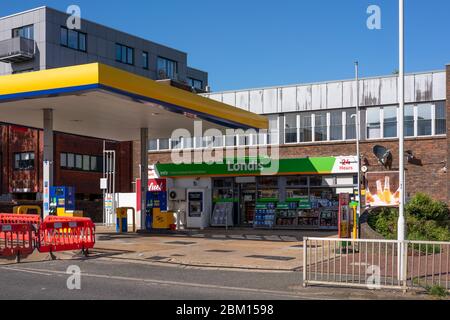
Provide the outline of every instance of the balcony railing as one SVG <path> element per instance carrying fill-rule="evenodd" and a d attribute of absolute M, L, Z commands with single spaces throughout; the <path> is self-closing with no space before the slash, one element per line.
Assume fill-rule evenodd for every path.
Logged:
<path fill-rule="evenodd" d="M 20 37 L 0 41 L 0 62 L 9 63 L 16 63 L 21 62 L 28 61 L 33 59 L 35 55 L 35 42 L 36 41 Z"/>

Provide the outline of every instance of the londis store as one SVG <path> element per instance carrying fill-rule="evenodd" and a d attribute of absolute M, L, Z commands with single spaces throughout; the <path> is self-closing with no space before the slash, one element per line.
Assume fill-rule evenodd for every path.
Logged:
<path fill-rule="evenodd" d="M 187 228 L 226 227 L 224 226 L 272 229 L 316 229 L 337 230 L 338 203 L 339 193 L 355 194 L 357 187 L 357 159 L 353 156 L 333 157 L 299 158 L 273 160 L 267 157 L 226 160 L 222 163 L 210 164 L 178 164 L 168 163 L 155 165 L 155 171 L 159 178 L 167 179 L 169 200 L 169 207 L 186 211 Z"/>

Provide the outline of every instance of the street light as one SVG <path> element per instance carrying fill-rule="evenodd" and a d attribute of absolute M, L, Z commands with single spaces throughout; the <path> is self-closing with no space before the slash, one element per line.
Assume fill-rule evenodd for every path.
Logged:
<path fill-rule="evenodd" d="M 356 116 L 355 114 L 356 120 L 356 140 L 357 158 L 358 178 L 357 176 L 358 182 L 358 198 L 357 215 L 359 219 L 361 215 L 361 168 L 360 145 L 360 136 L 361 132 L 360 125 L 360 118 L 359 95 L 359 63 L 357 60 L 355 63 L 355 68 L 356 90 Z"/>
<path fill-rule="evenodd" d="M 404 79 L 404 5 L 404 0 L 399 0 L 399 85 L 398 89 L 399 109 L 399 165 L 399 195 L 400 193 L 399 202 L 399 215 L 397 232 L 398 234 L 398 258 L 399 262 L 398 265 L 399 281 L 405 281 L 405 274 L 404 270 L 405 266 L 404 255 L 405 225 L 404 209 L 405 207 L 405 193 L 404 176 L 405 172 L 404 155 Z"/>

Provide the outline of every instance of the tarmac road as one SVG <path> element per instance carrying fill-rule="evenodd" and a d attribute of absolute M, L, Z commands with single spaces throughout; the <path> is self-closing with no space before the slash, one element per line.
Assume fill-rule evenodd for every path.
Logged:
<path fill-rule="evenodd" d="M 214 269 L 201 269 L 164 266 L 106 259 L 64 260 L 29 263 L 0 266 L 0 281 L 1 285 L 0 296 L 1 300 L 22 299 L 80 300 L 102 300 L 106 299 L 121 300 L 278 300 L 300 300 L 367 299 L 394 298 L 402 299 L 401 294 L 395 293 L 388 295 L 366 291 L 334 289 L 324 288 L 309 288 L 305 289 L 301 287 L 301 274 L 297 272 L 262 272 L 234 271 Z M 68 290 L 67 281 L 71 274 L 67 274 L 67 267 L 77 265 L 81 271 L 81 290 Z"/>

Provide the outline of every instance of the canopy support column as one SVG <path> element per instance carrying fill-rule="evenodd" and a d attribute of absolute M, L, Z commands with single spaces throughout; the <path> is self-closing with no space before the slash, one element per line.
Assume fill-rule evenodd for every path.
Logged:
<path fill-rule="evenodd" d="M 141 190 L 137 191 L 141 193 L 141 230 L 147 230 L 146 223 L 146 199 L 148 188 L 148 164 L 149 166 L 148 157 L 148 128 L 141 128 L 141 168 L 140 166 L 141 174 L 140 172 L 141 180 Z"/>
<path fill-rule="evenodd" d="M 44 143 L 43 152 L 43 208 L 44 218 L 50 214 L 50 187 L 53 186 L 54 164 L 54 148 L 53 125 L 53 109 L 43 109 L 43 118 L 44 138 L 43 145 Z"/>

